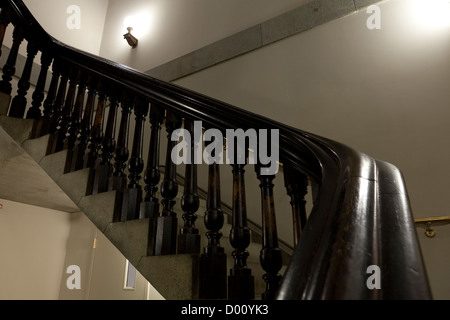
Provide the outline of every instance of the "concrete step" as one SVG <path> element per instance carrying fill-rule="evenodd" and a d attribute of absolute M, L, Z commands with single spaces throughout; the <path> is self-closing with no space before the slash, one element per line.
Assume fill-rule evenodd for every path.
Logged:
<path fill-rule="evenodd" d="M 24 141 L 29 140 L 32 130 L 34 121 L 33 120 L 8 117 L 4 115 L 0 115 L 0 125 L 18 144 L 22 145 Z"/>
<path fill-rule="evenodd" d="M 185 255 L 163 256 L 151 256 L 143 257 L 135 267 L 141 272 L 141 273 L 164 298 L 168 300 L 192 300 L 198 298 L 198 282 L 195 275 L 198 275 L 199 261 L 199 255 Z"/>
<path fill-rule="evenodd" d="M 28 139 L 33 123 L 27 120 L 9 118 L 0 116 L 0 124 L 6 127 L 29 155 L 66 194 L 73 202 L 122 253 L 152 284 L 166 299 L 192 299 L 197 298 L 196 271 L 198 267 L 199 255 L 147 256 L 147 250 L 149 219 L 143 219 L 120 222 L 114 222 L 114 212 L 117 212 L 119 203 L 118 199 L 119 193 L 115 191 L 86 196 L 86 189 L 92 169 L 85 169 L 70 173 L 64 174 L 64 168 L 68 150 L 45 156 L 46 149 L 49 139 L 48 135 L 33 140 Z M 249 255 L 248 264 L 255 278 L 255 289 L 256 299 L 260 298 L 261 293 L 266 289 L 262 277 L 264 273 L 259 262 L 259 253 L 261 249 L 261 244 L 252 242 L 248 248 Z M 196 225 L 201 236 L 201 251 L 207 245 L 206 228 L 203 221 L 206 208 L 206 200 L 201 198 Z M 221 243 L 227 254 L 227 269 L 231 269 L 234 263 L 231 253 L 234 249 L 230 246 L 229 235 L 232 226 L 226 222 L 222 229 L 222 235 Z M 180 185 L 174 209 L 178 217 L 178 228 L 183 226 L 181 203 L 181 198 L 183 194 L 183 186 Z M 24 130 L 19 129 L 22 124 Z M 141 182 L 144 188 L 143 178 Z M 159 192 L 157 196 L 161 199 Z"/>
<path fill-rule="evenodd" d="M 85 213 L 110 240 L 130 261 L 135 262 L 139 260 L 141 256 L 146 256 L 147 254 L 149 219 L 143 219 L 120 222 L 113 222 L 113 213 L 116 209 L 118 195 L 116 191 L 112 191 L 94 195 L 82 196 L 77 203 L 78 207 Z M 223 236 L 221 240 L 221 244 L 224 248 L 226 253 L 230 255 L 233 250 L 228 237 L 232 225 L 225 224 L 222 230 Z M 262 249 L 260 244 L 252 242 L 248 248 L 249 254 L 249 261 L 254 261 L 259 263 L 259 251 Z M 207 246 L 206 228 L 203 222 L 198 220 L 197 227 L 201 236 L 201 250 Z M 139 240 L 139 244 L 131 243 L 130 239 L 130 235 L 140 234 Z M 178 230 L 183 226 L 182 218 L 178 218 Z"/>

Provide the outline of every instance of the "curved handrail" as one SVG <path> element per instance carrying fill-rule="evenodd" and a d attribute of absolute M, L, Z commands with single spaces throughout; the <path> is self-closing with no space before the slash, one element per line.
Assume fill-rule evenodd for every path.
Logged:
<path fill-rule="evenodd" d="M 268 129 L 278 129 L 280 134 L 280 161 L 309 176 L 318 184 L 319 188 L 311 214 L 285 273 L 276 299 L 430 299 L 431 295 L 410 208 L 408 197 L 402 175 L 398 169 L 387 163 L 373 159 L 366 155 L 334 141 L 294 128 L 176 85 L 153 78 L 136 70 L 68 46 L 47 34 L 20 0 L 3 0 L 13 13 L 13 24 L 23 27 L 27 38 L 39 39 L 40 51 L 51 51 L 54 58 L 74 65 L 95 75 L 113 85 L 146 99 L 151 103 L 158 104 L 185 117 L 203 121 L 207 126 L 221 130 L 241 128 Z M 369 266 L 377 266 L 381 272 L 381 289 L 370 289 L 367 284 Z"/>

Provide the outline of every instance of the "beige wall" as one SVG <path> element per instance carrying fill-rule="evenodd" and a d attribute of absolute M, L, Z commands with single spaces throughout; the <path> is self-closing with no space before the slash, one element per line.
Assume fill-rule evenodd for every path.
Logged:
<path fill-rule="evenodd" d="M 57 0 L 24 0 L 24 2 L 36 19 L 47 32 L 58 40 L 76 48 L 82 50 L 98 55 L 100 51 L 101 40 L 103 35 L 104 26 L 109 0 Z M 77 5 L 80 9 L 80 29 L 69 29 L 66 23 L 71 14 L 67 12 L 67 8 L 72 5 Z"/>
<path fill-rule="evenodd" d="M 425 229 L 421 228 L 417 228 L 418 236 L 422 250 L 423 255 L 434 299 L 441 300 L 450 300 L 450 282 L 449 278 L 450 260 L 449 248 L 450 238 L 450 225 L 445 225 L 443 226 L 432 226 L 436 233 L 435 238 L 428 238 L 424 233 Z"/>
<path fill-rule="evenodd" d="M 0 211 L 0 254 L 1 258 L 0 271 L 0 300 L 28 300 L 32 299 L 49 300 L 58 299 L 59 294 L 60 280 L 62 276 L 67 240 L 69 236 L 70 224 L 70 214 L 67 213 L 0 199 L 3 207 Z"/>
<path fill-rule="evenodd" d="M 450 48 L 448 27 L 429 27 L 417 20 L 416 12 L 411 11 L 416 0 L 398 0 L 381 3 L 382 30 L 369 30 L 365 27 L 368 14 L 363 11 L 292 37 L 180 80 L 176 83 L 283 122 L 345 143 L 372 156 L 388 161 L 398 166 L 404 173 L 415 217 L 446 215 L 449 209 L 446 199 L 450 171 L 442 170 L 450 160 L 450 151 L 445 146 L 450 132 L 448 108 L 450 104 L 449 83 Z M 142 70 L 146 70 L 297 6 L 306 1 L 276 2 L 281 7 L 259 6 L 270 10 L 254 10 L 254 4 L 238 14 L 229 8 L 221 10 L 229 15 L 197 15 L 200 2 L 191 5 L 192 11 L 180 10 L 179 19 L 162 19 L 153 33 L 141 37 L 139 47 L 132 51 L 123 39 L 124 27 L 119 21 L 134 13 L 124 7 L 137 8 L 147 2 L 135 1 L 136 7 L 130 3 L 111 0 L 100 55 Z M 450 280 L 446 273 L 450 264 L 445 251 L 448 228 L 443 228 L 439 238 L 429 239 L 419 235 L 435 298 L 450 299 Z M 255 195 L 248 194 L 249 217 L 256 222 L 260 220 L 258 194 L 255 186 Z M 291 238 L 291 225 L 278 223 L 280 236 Z M 160 17 L 176 17 L 174 9 L 183 8 L 182 4 L 160 11 Z M 289 210 L 278 210 L 283 207 L 277 203 L 277 212 L 281 217 L 280 221 L 289 221 Z M 181 36 L 179 31 L 189 28 L 196 37 Z M 278 190 L 282 187 L 282 179 L 275 179 Z M 250 19 L 238 19 L 240 14 Z M 229 199 L 225 190 L 224 201 Z M 202 13 L 206 12 L 206 7 L 202 6 Z M 223 168 L 229 174 L 230 168 Z M 249 167 L 248 172 L 254 174 Z"/>
<path fill-rule="evenodd" d="M 93 243 L 97 233 L 97 229 L 89 219 L 87 219 L 83 213 L 73 213 L 70 218 L 70 233 L 67 242 L 65 259 L 63 263 L 64 272 L 60 279 L 60 288 L 59 299 L 64 300 L 81 300 L 88 299 L 95 252 L 94 253 Z M 67 274 L 67 268 L 72 265 L 77 265 L 80 269 L 80 289 L 69 290 L 67 287 L 67 279 L 72 274 Z"/>
<path fill-rule="evenodd" d="M 450 133 L 450 72 L 450 25 L 434 26 L 417 17 L 428 12 L 422 7 L 416 7 L 417 1 L 396 0 L 381 2 L 381 30 L 370 30 L 365 26 L 369 15 L 364 10 L 241 56 L 179 80 L 175 83 L 298 128 L 342 142 L 373 157 L 388 161 L 399 167 L 404 174 L 415 217 L 437 216 L 448 215 L 450 208 L 447 198 L 450 175 L 447 165 L 450 161 L 450 149 L 446 147 Z M 450 279 L 444 270 L 450 268 L 450 262 L 435 254 L 426 254 L 427 265 L 440 266 L 435 270 L 440 274 L 430 277 L 433 286 L 450 288 Z M 249 201 L 249 218 L 258 222 L 259 205 Z M 291 227 L 289 223 L 278 223 L 281 237 L 288 235 Z M 436 289 L 436 298 L 450 298 L 448 291 Z M 437 241 L 432 240 L 426 243 L 425 251 L 437 251 L 429 248 L 434 245 L 441 247 Z M 282 180 L 275 179 L 276 188 L 282 188 Z"/>
<path fill-rule="evenodd" d="M 368 30 L 365 26 L 368 15 L 363 11 L 289 38 L 174 82 L 176 83 L 293 126 L 339 141 L 377 158 L 388 161 L 399 167 L 404 173 L 415 215 L 419 217 L 441 215 L 450 209 L 446 199 L 450 170 L 442 170 L 450 160 L 450 149 L 444 147 L 450 134 L 450 93 L 448 89 L 450 82 L 448 67 L 450 63 L 450 28 L 428 31 L 414 27 L 414 21 L 409 19 L 407 1 L 389 1 L 380 5 L 382 12 L 382 30 Z"/>
<path fill-rule="evenodd" d="M 0 251 L 2 262 L 0 266 L 0 300 L 145 300 L 159 300 L 164 299 L 148 282 L 138 271 L 136 275 L 136 286 L 134 290 L 123 290 L 126 259 L 98 229 L 89 220 L 83 213 L 68 213 L 0 199 Z M 72 265 L 80 266 L 81 275 L 80 279 L 81 289 L 68 290 L 66 282 L 71 274 L 67 273 L 67 268 Z M 93 239 L 97 237 L 96 248 L 93 248 Z"/>
<path fill-rule="evenodd" d="M 126 259 L 120 252 L 95 226 L 83 213 L 76 213 L 71 215 L 71 226 L 70 235 L 67 242 L 67 252 L 64 263 L 64 272 L 61 278 L 59 299 L 64 300 L 143 300 L 147 299 L 154 300 L 164 299 L 148 282 L 138 271 L 136 275 L 136 286 L 134 290 L 123 290 L 125 271 Z M 79 266 L 81 273 L 80 281 L 81 289 L 69 289 L 66 283 L 71 274 L 66 273 L 67 268 L 72 265 Z M 93 246 L 95 238 L 96 242 L 95 249 Z"/>
<path fill-rule="evenodd" d="M 285 0 L 281 1 L 263 0 L 173 0 L 169 1 L 161 0 L 150 1 L 142 0 L 123 1 L 119 0 L 110 0 L 100 55 L 104 57 L 143 71 L 147 70 L 247 28 L 299 6 L 310 0 Z M 134 33 L 139 40 L 138 47 L 132 50 L 123 38 L 123 34 L 127 32 L 124 20 L 128 17 L 141 16 L 144 22 L 141 28 L 139 20 L 134 23 Z"/>
<path fill-rule="evenodd" d="M 25 4 L 36 19 L 49 34 L 58 40 L 70 46 L 99 56 L 101 43 L 109 0 L 97 0 L 93 1 L 87 0 L 24 0 Z M 67 26 L 67 20 L 71 17 L 72 13 L 67 13 L 67 8 L 72 5 L 77 5 L 80 9 L 80 29 L 69 29 Z M 4 45 L 11 47 L 13 29 L 10 24 L 5 35 Z M 26 56 L 26 40 L 19 50 L 22 55 Z"/>

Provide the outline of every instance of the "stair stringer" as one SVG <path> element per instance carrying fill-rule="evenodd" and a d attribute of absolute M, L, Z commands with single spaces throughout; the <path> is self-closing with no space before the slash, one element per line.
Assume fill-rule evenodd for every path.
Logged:
<path fill-rule="evenodd" d="M 31 120 L 2 117 L 0 124 L 34 160 L 67 195 L 74 203 L 97 227 L 108 239 L 137 269 L 166 300 L 190 300 L 198 298 L 198 280 L 200 255 L 182 254 L 163 256 L 148 256 L 147 251 L 149 219 L 132 220 L 123 222 L 113 222 L 113 214 L 118 204 L 118 195 L 117 191 L 112 191 L 86 196 L 86 189 L 91 169 L 84 169 L 74 172 L 64 174 L 64 168 L 67 149 L 50 155 L 45 155 L 46 149 L 49 139 L 49 135 L 34 139 L 29 139 L 32 129 Z M 255 278 L 255 299 L 260 299 L 261 295 L 265 290 L 265 284 L 262 278 L 264 272 L 261 268 L 259 261 L 259 253 L 262 243 L 253 241 L 248 248 L 249 254 L 248 264 Z M 201 236 L 201 251 L 207 245 L 206 230 L 203 220 L 206 209 L 206 200 L 201 196 L 200 201 L 200 207 L 197 213 L 198 217 L 196 225 Z M 231 256 L 232 249 L 228 236 L 232 226 L 226 221 L 222 230 L 223 235 L 221 242 L 227 255 L 227 270 L 233 267 L 233 260 Z M 181 184 L 174 209 L 178 218 L 178 228 L 182 227 L 183 222 L 180 202 L 183 194 L 183 187 Z M 285 264 L 279 273 L 283 274 L 286 267 Z"/>

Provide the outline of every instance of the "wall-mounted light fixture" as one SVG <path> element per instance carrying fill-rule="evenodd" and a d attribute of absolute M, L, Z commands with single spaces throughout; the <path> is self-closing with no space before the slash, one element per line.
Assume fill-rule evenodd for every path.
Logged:
<path fill-rule="evenodd" d="M 138 39 L 131 34 L 131 31 L 134 29 L 131 27 L 127 27 L 128 33 L 124 34 L 124 39 L 126 39 L 128 43 L 132 48 L 136 48 L 136 47 L 138 43 Z"/>

